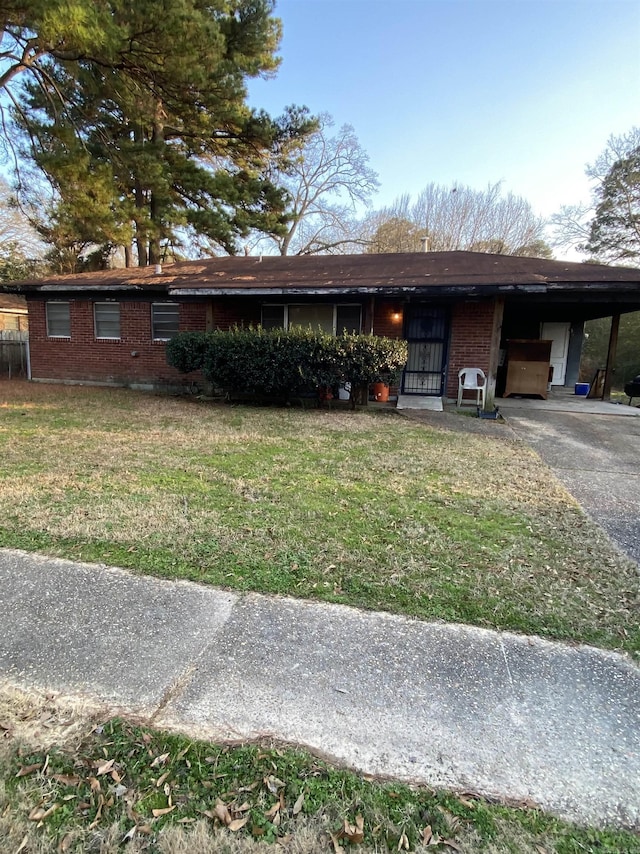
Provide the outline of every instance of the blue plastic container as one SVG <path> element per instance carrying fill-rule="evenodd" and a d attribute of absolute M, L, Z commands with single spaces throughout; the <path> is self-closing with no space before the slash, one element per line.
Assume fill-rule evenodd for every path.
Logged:
<path fill-rule="evenodd" d="M 587 396 L 589 392 L 590 388 L 590 383 L 575 383 L 575 395 L 582 396 Z"/>

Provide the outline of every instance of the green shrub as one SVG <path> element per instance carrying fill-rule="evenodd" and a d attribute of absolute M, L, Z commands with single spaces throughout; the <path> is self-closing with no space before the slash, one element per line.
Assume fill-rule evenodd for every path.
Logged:
<path fill-rule="evenodd" d="M 181 333 L 166 345 L 168 363 L 184 372 L 201 369 L 212 386 L 236 393 L 250 393 L 287 397 L 327 387 L 333 388 L 346 381 L 352 382 L 352 388 L 360 388 L 376 381 L 393 382 L 406 360 L 406 343 L 401 341 L 368 335 L 347 334 L 338 337 L 302 328 L 266 330 L 259 327 L 207 333 Z"/>
<path fill-rule="evenodd" d="M 197 332 L 181 332 L 166 343 L 166 358 L 169 365 L 184 373 L 200 370 L 204 367 L 205 354 L 208 346 L 209 333 Z"/>

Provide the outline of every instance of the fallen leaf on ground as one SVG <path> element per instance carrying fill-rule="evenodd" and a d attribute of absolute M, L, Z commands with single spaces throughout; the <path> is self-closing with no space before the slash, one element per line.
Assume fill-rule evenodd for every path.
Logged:
<path fill-rule="evenodd" d="M 228 825 L 228 829 L 235 832 L 245 826 L 249 819 L 247 815 L 244 818 L 232 820 Z"/>
<path fill-rule="evenodd" d="M 277 794 L 279 790 L 284 788 L 286 784 L 282 781 L 273 775 L 268 775 L 270 776 L 264 778 L 264 782 L 270 792 L 275 795 Z"/>
<path fill-rule="evenodd" d="M 22 766 L 16 774 L 16 778 L 22 777 L 30 774 L 40 769 L 41 765 L 40 763 L 30 765 L 26 766 Z"/>
<path fill-rule="evenodd" d="M 98 825 L 100 820 L 102 816 L 102 811 L 105 804 L 105 800 L 104 796 L 100 793 L 98 803 L 98 807 L 93 822 L 89 825 L 89 829 L 94 829 Z"/>
<path fill-rule="evenodd" d="M 264 814 L 268 818 L 273 818 L 280 810 L 281 806 L 279 801 L 272 805 L 272 807 Z"/>
<path fill-rule="evenodd" d="M 409 845 L 409 841 L 407 836 L 405 832 L 403 831 L 400 837 L 397 848 L 399 850 L 397 851 L 404 850 L 408 851 L 410 846 Z"/>
<path fill-rule="evenodd" d="M 452 840 L 447 839 L 443 839 L 441 843 L 451 848 L 456 851 L 460 851 L 462 850 L 459 845 Z"/>
<path fill-rule="evenodd" d="M 355 821 L 354 825 L 350 824 L 345 818 L 341 836 L 348 839 L 351 844 L 361 844 L 364 839 L 364 820 L 361 815 L 357 815 Z"/>
<path fill-rule="evenodd" d="M 111 759 L 106 762 L 98 766 L 96 776 L 100 776 L 111 772 L 113 768 L 115 763 L 115 759 Z"/>
<path fill-rule="evenodd" d="M 37 807 L 32 810 L 29 815 L 29 821 L 39 822 L 43 821 L 54 812 L 59 808 L 59 804 L 55 803 L 50 807 L 46 810 L 41 807 Z"/>
<path fill-rule="evenodd" d="M 292 812 L 294 816 L 299 814 L 303 808 L 304 800 L 304 792 L 301 792 L 294 805 L 292 809 Z"/>
<path fill-rule="evenodd" d="M 150 766 L 152 768 L 165 764 L 170 755 L 168 752 L 157 756 L 152 762 Z"/>
<path fill-rule="evenodd" d="M 214 813 L 215 817 L 219 819 L 223 824 L 227 825 L 232 821 L 231 816 L 227 806 L 219 799 L 218 799 L 214 808 Z"/>
<path fill-rule="evenodd" d="M 72 775 L 59 774 L 55 774 L 50 778 L 64 785 L 74 786 L 79 784 L 81 782 L 80 778 Z"/>
<path fill-rule="evenodd" d="M 175 809 L 175 805 L 173 805 L 165 808 L 153 809 L 152 814 L 154 818 L 160 817 L 167 814 L 171 812 Z"/>

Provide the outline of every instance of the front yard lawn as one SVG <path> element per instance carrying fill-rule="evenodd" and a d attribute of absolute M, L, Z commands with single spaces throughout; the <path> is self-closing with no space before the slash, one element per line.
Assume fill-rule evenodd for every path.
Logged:
<path fill-rule="evenodd" d="M 1 381 L 0 386 L 0 545 L 128 567 L 139 572 L 232 588 L 320 599 L 432 619 L 461 622 L 639 651 L 637 567 L 619 554 L 535 455 L 521 442 L 451 432 L 413 423 L 392 412 L 354 412 L 220 406 L 127 391 Z"/>

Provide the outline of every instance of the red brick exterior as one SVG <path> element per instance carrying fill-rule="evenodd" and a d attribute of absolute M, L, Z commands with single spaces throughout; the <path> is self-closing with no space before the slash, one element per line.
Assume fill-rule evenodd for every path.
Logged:
<path fill-rule="evenodd" d="M 495 307 L 495 300 L 484 300 L 482 301 L 458 302 L 452 307 L 451 318 L 451 327 L 446 394 L 448 398 L 457 398 L 458 390 L 458 371 L 464 367 L 479 367 L 489 376 L 491 359 L 491 347 Z"/>
<path fill-rule="evenodd" d="M 45 300 L 28 299 L 29 314 L 31 371 L 33 379 L 68 380 L 111 383 L 122 385 L 186 385 L 200 378 L 193 375 L 184 375 L 167 365 L 165 354 L 165 342 L 152 340 L 151 321 L 151 301 L 120 300 L 120 340 L 95 339 L 93 301 L 84 299 L 70 299 L 71 338 L 48 338 L 46 326 Z M 205 330 L 206 304 L 193 302 L 179 304 L 180 330 Z"/>
<path fill-rule="evenodd" d="M 183 375 L 166 364 L 165 342 L 152 341 L 151 318 L 151 300 L 120 300 L 120 340 L 96 340 L 94 330 L 93 299 L 70 299 L 71 338 L 48 338 L 46 328 L 45 300 L 31 297 L 28 301 L 32 378 L 39 379 L 103 382 L 124 385 L 182 386 L 203 380 L 200 375 Z M 457 302 L 451 309 L 451 327 L 446 395 L 454 399 L 457 395 L 457 373 L 464 366 L 480 367 L 489 375 L 494 324 L 495 300 Z M 263 298 L 221 298 L 179 303 L 180 330 L 200 331 L 260 323 Z M 397 338 L 403 335 L 403 300 L 389 296 L 362 299 L 363 332 L 370 332 L 373 306 L 373 334 Z M 168 300 L 159 296 L 157 302 Z"/>
<path fill-rule="evenodd" d="M 374 314 L 373 331 L 375 335 L 393 338 L 402 338 L 403 334 L 403 317 L 404 313 L 402 300 L 386 298 L 376 298 L 374 305 Z"/>

